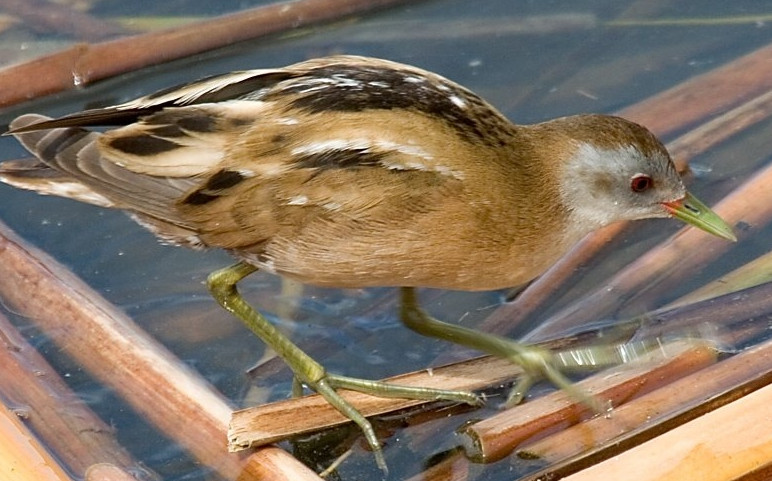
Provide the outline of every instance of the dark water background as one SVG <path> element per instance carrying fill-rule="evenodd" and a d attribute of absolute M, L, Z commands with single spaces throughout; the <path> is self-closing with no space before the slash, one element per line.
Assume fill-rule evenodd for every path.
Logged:
<path fill-rule="evenodd" d="M 482 95 L 512 120 L 525 123 L 582 112 L 612 113 L 768 43 L 772 37 L 772 26 L 762 21 L 727 22 L 726 18 L 769 14 L 761 1 L 654 2 L 610 1 L 437 0 L 418 2 L 352 20 L 260 40 L 121 76 L 78 91 L 60 94 L 0 112 L 0 124 L 6 124 L 18 113 L 32 111 L 54 115 L 125 101 L 163 87 L 230 70 L 282 66 L 311 57 L 339 53 L 375 56 L 416 65 L 449 77 Z M 202 374 L 236 404 L 243 404 L 255 381 L 244 373 L 260 356 L 264 348 L 240 324 L 215 306 L 203 284 L 208 273 L 231 262 L 227 255 L 216 251 L 201 253 L 162 245 L 125 215 L 59 198 L 48 198 L 0 185 L 0 218 L 26 239 L 60 260 Z M 394 289 L 342 290 L 306 288 L 302 299 L 281 299 L 278 279 L 259 273 L 246 282 L 250 300 L 272 315 L 285 303 L 297 305 L 294 317 L 301 322 L 273 319 L 293 332 L 293 339 L 303 347 L 311 346 L 329 370 L 373 379 L 423 368 L 448 346 L 441 342 L 423 339 L 402 327 L 393 308 Z M 58 352 L 54 344 L 17 317 L 20 326 L 98 414 L 117 428 L 118 437 L 136 456 L 168 480 L 213 479 L 175 445 L 137 417 L 130 408 Z M 764 122 L 695 159 L 690 189 L 710 205 L 771 157 L 770 122 Z M 613 245 L 564 298 L 576 297 L 680 227 L 674 220 L 641 221 Z M 445 426 L 425 443 L 413 443 L 411 429 L 396 432 L 387 442 L 386 450 L 394 480 L 420 472 L 430 460 L 456 444 L 452 431 Z M 154 15 L 213 15 L 270 2 L 222 2 L 214 9 L 211 2 L 179 1 L 161 2 L 103 1 L 94 14 L 107 16 Z M 502 293 L 431 292 L 428 309 L 440 318 L 473 325 L 501 301 Z M 684 292 L 768 249 L 765 232 L 726 255 L 722 264 L 684 282 Z M 365 479 L 377 473 L 371 459 L 364 453 L 341 467 L 341 479 Z M 504 461 L 482 470 L 479 479 L 506 480 L 535 466 Z M 0 158 L 9 159 L 25 155 L 13 138 L 1 137 Z M 283 372 L 270 397 L 285 398 L 289 388 L 289 374 Z M 531 19 L 530 30 L 513 32 L 512 26 L 521 19 Z M 625 13 L 633 22 L 626 25 L 608 24 Z M 696 20 L 651 26 L 650 20 Z M 480 411 L 458 419 L 483 415 Z"/>

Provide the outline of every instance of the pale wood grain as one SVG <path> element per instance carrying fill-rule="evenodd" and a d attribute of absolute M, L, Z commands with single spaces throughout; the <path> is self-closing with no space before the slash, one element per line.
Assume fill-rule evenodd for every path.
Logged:
<path fill-rule="evenodd" d="M 767 386 L 719 409 L 715 410 L 626 452 L 564 479 L 568 481 L 593 481 L 603 479 L 622 479 L 630 481 L 724 481 L 740 479 L 770 464 L 772 457 L 772 386 Z"/>
<path fill-rule="evenodd" d="M 57 462 L 22 423 L 15 412 L 7 406 L 0 404 L 0 479 L 7 481 L 74 481 L 61 467 Z"/>
<path fill-rule="evenodd" d="M 134 481 L 137 479 L 126 471 L 116 466 L 105 463 L 92 465 L 87 471 L 85 477 L 85 481 Z"/>

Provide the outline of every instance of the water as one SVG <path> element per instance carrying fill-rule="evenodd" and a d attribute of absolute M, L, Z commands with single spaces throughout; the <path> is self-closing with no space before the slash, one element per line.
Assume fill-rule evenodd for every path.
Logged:
<path fill-rule="evenodd" d="M 225 71 L 285 65 L 314 56 L 341 53 L 375 56 L 417 65 L 446 76 L 476 91 L 514 120 L 525 123 L 581 112 L 614 112 L 770 42 L 772 30 L 766 21 L 722 22 L 725 18 L 766 13 L 756 1 L 668 3 L 584 1 L 438 0 L 412 3 L 353 21 L 306 29 L 293 35 L 262 39 L 125 75 L 89 87 L 16 106 L 2 113 L 0 123 L 6 123 L 20 112 L 34 111 L 54 115 L 124 101 L 166 86 Z M 260 343 L 210 301 L 203 283 L 208 273 L 231 262 L 223 252 L 196 252 L 164 246 L 122 214 L 56 198 L 48 198 L 0 185 L 0 217 L 26 239 L 55 256 L 201 373 L 236 404 L 242 404 L 253 381 L 243 373 L 263 352 Z M 309 288 L 299 302 L 295 316 L 304 322 L 280 324 L 294 328 L 293 339 L 302 346 L 309 346 L 331 371 L 376 378 L 423 368 L 447 348 L 443 343 L 419 338 L 401 326 L 389 301 L 396 293 L 390 289 L 340 291 Z M 164 439 L 129 408 L 72 364 L 45 341 L 41 341 L 46 355 L 71 375 L 67 379 L 100 415 L 116 427 L 119 439 L 143 462 L 169 480 L 212 479 L 180 449 Z M 771 156 L 768 121 L 694 159 L 702 173 L 689 186 L 702 199 L 712 204 Z M 679 227 L 673 220 L 640 223 L 615 243 L 553 307 L 580 295 Z M 429 460 L 454 447 L 453 426 L 438 424 L 434 436 L 424 435 L 433 425 L 399 430 L 387 440 L 386 452 L 394 479 L 404 479 L 421 471 Z M 427 306 L 435 315 L 451 321 L 462 319 L 469 325 L 484 317 L 501 298 L 502 293 L 471 294 L 431 292 L 433 299 Z M 101 2 L 96 15 L 130 15 L 141 8 L 143 15 L 212 14 L 204 2 L 176 2 L 160 10 L 154 2 L 138 2 L 140 8 L 122 9 L 126 2 Z M 698 285 L 768 248 L 761 234 L 745 249 L 732 251 L 717 265 L 689 280 L 683 289 Z M 260 273 L 249 281 L 250 299 L 271 315 L 281 309 L 278 280 Z M 368 454 L 357 448 L 358 455 L 340 468 L 340 479 L 362 479 L 378 474 Z M 525 462 L 513 466 L 507 460 L 481 470 L 480 479 L 505 480 L 535 467 Z M 25 155 L 12 137 L 0 138 L 3 160 Z M 288 393 L 289 377 L 285 371 L 274 377 L 277 386 L 270 398 L 282 398 Z M 698 19 L 688 24 L 675 22 L 657 26 L 641 20 Z M 458 416 L 458 422 L 492 413 L 490 409 Z M 14 38 L 7 33 L 0 37 L 12 50 Z M 234 2 L 225 9 L 267 2 Z M 608 23 L 623 18 L 627 23 Z"/>

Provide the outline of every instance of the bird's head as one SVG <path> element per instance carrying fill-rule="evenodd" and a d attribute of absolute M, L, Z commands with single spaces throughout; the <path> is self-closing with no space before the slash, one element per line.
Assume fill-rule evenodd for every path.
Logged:
<path fill-rule="evenodd" d="M 585 224 L 589 230 L 617 221 L 672 216 L 712 234 L 732 241 L 736 240 L 731 228 L 715 213 L 687 191 L 666 149 L 654 135 L 642 126 L 618 117 L 595 115 L 582 115 L 559 119 L 549 123 L 558 128 L 564 141 L 571 147 L 559 170 L 560 192 L 564 206 L 569 209 L 574 222 Z"/>

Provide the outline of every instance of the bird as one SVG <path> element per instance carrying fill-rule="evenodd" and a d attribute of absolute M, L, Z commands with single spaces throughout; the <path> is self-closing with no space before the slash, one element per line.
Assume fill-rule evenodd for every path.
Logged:
<path fill-rule="evenodd" d="M 672 216 L 728 241 L 736 240 L 729 225 L 686 190 L 665 147 L 648 129 L 629 120 L 605 114 L 576 114 L 529 125 L 513 123 L 477 94 L 440 75 L 388 60 L 348 55 L 339 55 L 308 60 L 281 68 L 245 70 L 208 77 L 110 107 L 87 110 L 54 119 L 38 114 L 25 114 L 12 121 L 9 132 L 35 157 L 0 163 L 0 180 L 13 186 L 125 211 L 166 243 L 199 249 L 218 248 L 229 252 L 238 262 L 209 275 L 208 286 L 215 300 L 242 321 L 285 360 L 299 380 L 360 426 L 380 465 L 385 468 L 378 441 L 368 420 L 338 394 L 337 389 L 353 389 L 377 395 L 481 403 L 481 398 L 472 392 L 402 387 L 330 373 L 279 332 L 238 293 L 237 283 L 259 269 L 307 284 L 337 288 L 400 287 L 402 322 L 416 331 L 502 356 L 522 365 L 529 376 L 545 376 L 563 388 L 571 389 L 549 351 L 432 318 L 419 307 L 415 287 L 470 291 L 491 290 L 522 285 L 537 277 L 586 234 L 613 222 Z"/>

